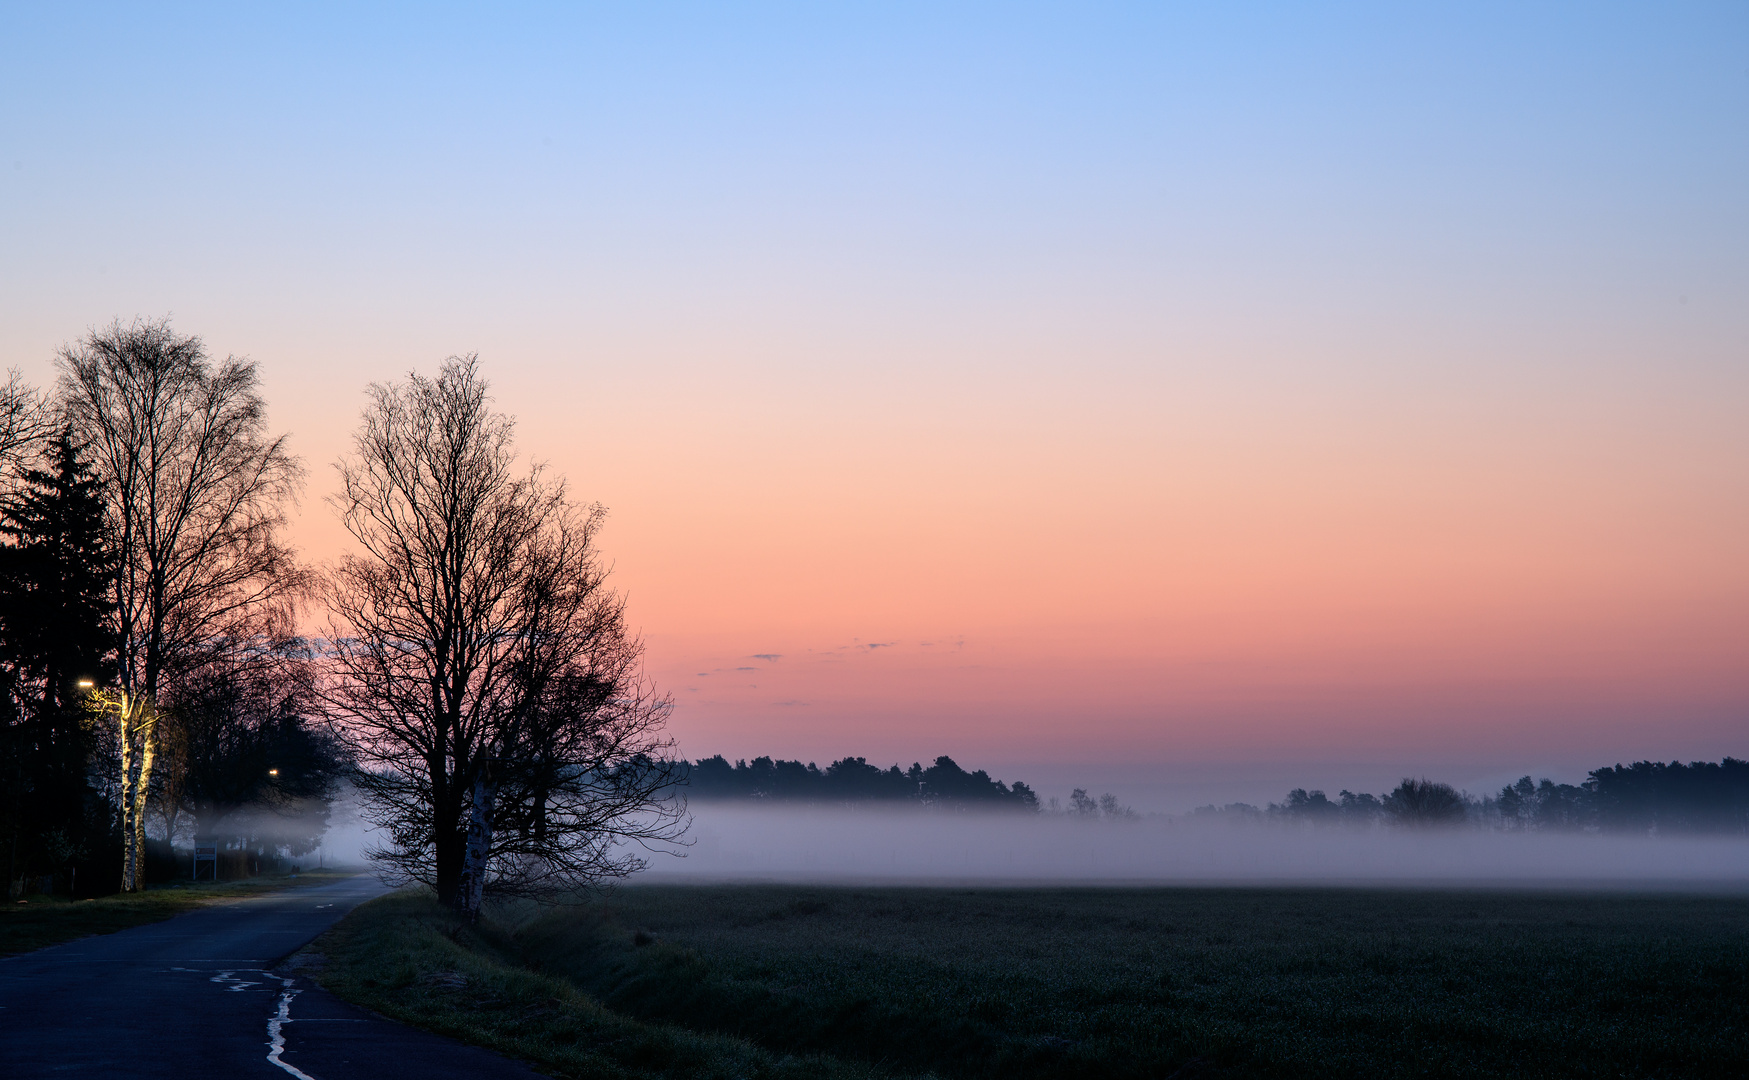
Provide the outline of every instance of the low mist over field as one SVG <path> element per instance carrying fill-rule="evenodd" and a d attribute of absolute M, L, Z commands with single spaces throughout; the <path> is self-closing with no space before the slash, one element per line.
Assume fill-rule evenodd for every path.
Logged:
<path fill-rule="evenodd" d="M 1719 887 L 1749 891 L 1749 845 L 1740 838 L 1666 837 L 1546 833 L 1506 834 L 1463 828 L 1440 829 L 1313 827 L 1296 824 L 1246 824 L 1178 818 L 1150 818 L 1133 821 L 1087 821 L 1058 817 L 893 808 L 751 807 L 718 803 L 694 803 L 693 845 L 679 858 L 655 854 L 645 878 L 667 881 L 793 881 L 1183 883 L 1245 882 L 1458 884 L 1525 886 Z"/>

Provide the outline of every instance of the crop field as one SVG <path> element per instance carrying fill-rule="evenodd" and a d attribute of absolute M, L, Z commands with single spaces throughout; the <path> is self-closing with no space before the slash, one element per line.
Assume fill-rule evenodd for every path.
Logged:
<path fill-rule="evenodd" d="M 674 1076 L 1206 1077 L 1383 1076 L 1651 1077 L 1738 1076 L 1749 1073 L 1749 903 L 1744 897 L 1310 889 L 980 889 L 634 886 L 580 907 L 509 909 L 478 935 L 458 929 L 429 900 L 401 895 L 363 908 L 323 941 L 332 988 L 400 1016 L 529 1057 L 561 1075 Z"/>

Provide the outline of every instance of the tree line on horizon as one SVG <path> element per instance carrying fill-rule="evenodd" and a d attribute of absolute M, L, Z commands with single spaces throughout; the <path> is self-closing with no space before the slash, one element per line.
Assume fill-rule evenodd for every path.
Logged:
<path fill-rule="evenodd" d="M 895 764 L 884 770 L 861 757 L 844 757 L 822 769 L 815 763 L 759 757 L 730 764 L 721 754 L 683 764 L 677 775 L 688 797 L 704 800 L 740 799 L 777 801 L 917 803 L 1036 811 L 1040 806 L 1036 793 L 1022 781 L 1010 785 L 991 778 L 984 769 L 968 772 L 947 756 L 938 756 L 928 768 L 915 761 L 907 771 Z"/>
<path fill-rule="evenodd" d="M 1280 803 L 1205 805 L 1190 811 L 1191 820 L 1368 827 L 1381 824 L 1416 826 L 1472 826 L 1512 832 L 1593 831 L 1665 833 L 1749 833 L 1749 762 L 1728 757 L 1719 762 L 1638 762 L 1593 770 L 1578 786 L 1524 777 L 1495 794 L 1478 797 L 1433 780 L 1408 778 L 1383 796 L 1342 790 L 1334 800 L 1321 790 L 1292 789 Z M 673 775 L 691 800 L 782 803 L 915 805 L 1009 810 L 1083 820 L 1136 821 L 1144 817 L 1109 793 L 1096 797 L 1077 787 L 1066 802 L 1043 800 L 1025 782 L 1003 783 L 982 770 L 968 772 L 947 755 L 936 758 L 934 764 L 881 768 L 860 757 L 844 757 L 825 766 L 764 756 L 730 762 L 721 754 L 678 763 Z"/>
<path fill-rule="evenodd" d="M 1332 800 L 1321 790 L 1292 789 L 1282 802 L 1260 807 L 1244 803 L 1199 806 L 1191 815 L 1202 820 L 1261 821 L 1366 827 L 1379 823 L 1448 826 L 1466 825 L 1509 832 L 1556 831 L 1640 832 L 1650 834 L 1749 834 L 1749 762 L 1725 756 L 1720 762 L 1637 762 L 1592 770 L 1577 786 L 1525 776 L 1496 793 L 1477 797 L 1436 781 L 1408 778 L 1383 797 L 1343 790 Z"/>
<path fill-rule="evenodd" d="M 365 854 L 394 880 L 424 884 L 469 918 L 488 895 L 553 897 L 640 869 L 643 848 L 677 839 L 684 828 L 664 727 L 672 703 L 642 673 L 642 641 L 630 631 L 595 541 L 606 510 L 573 500 L 563 479 L 517 461 L 513 418 L 494 409 L 475 356 L 449 357 L 437 374 L 372 385 L 330 503 L 354 549 L 327 567 L 303 565 L 282 536 L 305 469 L 268 425 L 253 362 L 209 356 L 200 338 L 175 332 L 165 319 L 98 327 L 56 353 L 57 386 L 41 392 L 13 373 L 0 389 L 0 850 L 8 891 L 131 892 L 174 870 L 172 844 L 201 837 L 275 856 L 301 855 L 317 844 L 344 783 L 377 837 Z M 315 638 L 299 628 L 309 612 L 327 621 Z"/>

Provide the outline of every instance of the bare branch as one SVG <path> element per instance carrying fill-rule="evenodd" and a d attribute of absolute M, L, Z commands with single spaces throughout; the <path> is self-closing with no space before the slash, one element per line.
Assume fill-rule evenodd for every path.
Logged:
<path fill-rule="evenodd" d="M 627 840 L 657 844 L 678 839 L 685 822 L 654 762 L 668 746 L 661 732 L 671 704 L 642 683 L 641 646 L 625 629 L 622 600 L 609 588 L 594 542 L 605 511 L 569 503 L 562 483 L 546 479 L 538 467 L 518 474 L 511 441 L 513 420 L 491 410 L 475 357 L 450 357 L 435 380 L 412 373 L 402 384 L 374 386 L 350 456 L 339 464 L 340 491 L 330 502 L 361 549 L 331 568 L 324 584 L 335 644 L 325 694 L 362 767 L 357 782 L 387 840 L 370 854 L 394 877 L 432 885 L 444 900 L 475 911 L 480 890 L 546 896 L 634 871 L 642 863 L 622 850 Z"/>

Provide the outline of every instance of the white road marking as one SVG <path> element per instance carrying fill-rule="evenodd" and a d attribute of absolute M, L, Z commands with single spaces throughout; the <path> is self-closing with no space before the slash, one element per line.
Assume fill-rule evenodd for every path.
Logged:
<path fill-rule="evenodd" d="M 290 1005 L 293 998 L 302 991 L 293 990 L 294 978 L 282 977 L 283 990 L 280 996 L 276 1015 L 268 1020 L 269 1050 L 266 1060 L 300 1080 L 315 1080 L 317 1079 L 280 1059 L 285 1047 L 283 1026 L 291 1022 Z"/>
<path fill-rule="evenodd" d="M 290 1003 L 301 991 L 293 989 L 295 979 L 276 975 L 263 970 L 253 971 L 269 978 L 279 978 L 282 988 L 278 1001 L 276 1014 L 269 1018 L 267 1025 L 269 1051 L 267 1055 L 268 1062 L 301 1080 L 318 1080 L 293 1065 L 282 1060 L 285 1044 L 283 1029 L 284 1025 L 291 1022 Z M 235 978 L 236 969 L 219 972 L 208 981 L 225 984 L 228 991 L 241 991 L 263 983 Z"/>
<path fill-rule="evenodd" d="M 225 970 L 212 977 L 209 981 L 216 983 L 227 984 L 226 989 L 233 992 L 241 992 L 252 986 L 262 985 L 258 982 L 233 978 L 234 970 Z"/>

